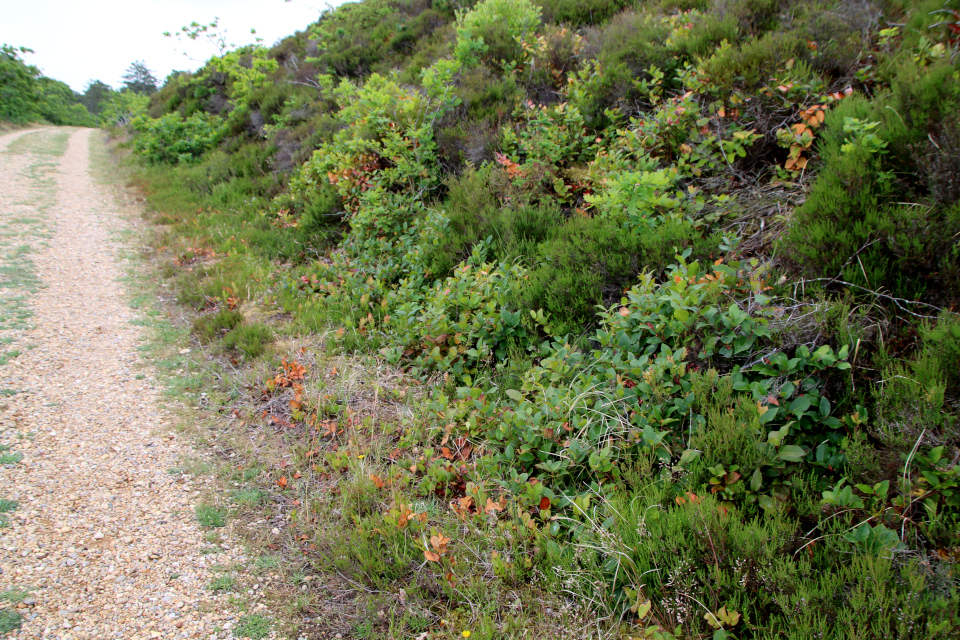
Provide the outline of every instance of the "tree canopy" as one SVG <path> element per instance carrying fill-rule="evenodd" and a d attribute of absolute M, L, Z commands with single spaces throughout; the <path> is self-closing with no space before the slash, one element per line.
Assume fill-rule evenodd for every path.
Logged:
<path fill-rule="evenodd" d="M 25 62 L 21 55 L 33 52 L 28 48 L 3 44 L 0 48 L 0 121 L 23 123 L 40 120 L 60 125 L 89 126 L 95 125 L 96 121 L 82 103 L 80 97 L 65 83 L 43 76 L 38 68 Z"/>
<path fill-rule="evenodd" d="M 144 61 L 134 61 L 121 78 L 125 89 L 136 93 L 148 95 L 155 93 L 158 89 L 158 81 Z"/>

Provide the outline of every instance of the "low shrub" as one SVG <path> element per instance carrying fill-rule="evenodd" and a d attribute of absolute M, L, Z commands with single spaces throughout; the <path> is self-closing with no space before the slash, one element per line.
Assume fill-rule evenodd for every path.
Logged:
<path fill-rule="evenodd" d="M 194 162 L 220 140 L 223 134 L 219 121 L 205 114 L 197 113 L 185 119 L 181 118 L 178 114 L 172 113 L 157 119 L 140 117 L 131 124 L 139 133 L 134 142 L 134 149 L 150 164 L 173 164 Z"/>
<path fill-rule="evenodd" d="M 273 331 L 264 324 L 241 324 L 224 335 L 223 342 L 225 348 L 241 353 L 248 358 L 254 359 L 263 354 L 267 345 L 274 340 Z"/>
<path fill-rule="evenodd" d="M 960 601 L 942 566 L 932 570 L 916 558 L 899 559 L 893 555 L 894 546 L 879 541 L 891 530 L 881 525 L 861 525 L 875 543 L 873 552 L 844 531 L 847 525 L 824 523 L 825 533 L 815 546 L 802 543 L 804 527 L 784 509 L 766 513 L 762 519 L 724 505 L 711 496 L 691 493 L 676 501 L 658 485 L 650 485 L 636 493 L 625 492 L 613 499 L 604 513 L 611 514 L 609 531 L 601 531 L 577 547 L 579 559 L 558 558 L 557 564 L 571 567 L 558 575 L 607 605 L 614 616 L 635 614 L 644 626 L 682 630 L 683 636 L 723 631 L 723 637 L 764 638 L 846 638 L 851 629 L 863 637 L 937 638 L 960 631 L 951 612 Z M 605 582 L 588 584 L 603 574 Z M 608 553 L 591 551 L 599 546 Z"/>
<path fill-rule="evenodd" d="M 810 50 L 803 36 L 796 32 L 771 32 L 755 39 L 748 39 L 737 45 L 730 44 L 719 48 L 699 65 L 700 73 L 705 76 L 720 94 L 736 89 L 755 90 L 768 81 L 787 60 L 806 61 L 810 55 Z"/>
<path fill-rule="evenodd" d="M 448 182 L 448 198 L 444 204 L 447 221 L 446 231 L 425 247 L 425 262 L 430 273 L 437 276 L 447 276 L 456 265 L 468 258 L 476 245 L 485 241 L 491 258 L 500 262 L 512 262 L 519 258 L 526 266 L 534 263 L 538 245 L 552 237 L 566 220 L 557 203 L 548 201 L 540 204 L 524 204 L 502 205 L 499 193 L 505 195 L 511 188 L 498 170 L 490 165 L 480 169 L 468 169 L 463 175 Z"/>
<path fill-rule="evenodd" d="M 960 85 L 946 66 L 931 68 L 925 75 L 906 65 L 895 80 L 889 96 L 879 103 L 856 98 L 846 99 L 827 115 L 822 139 L 818 149 L 824 165 L 803 206 L 798 209 L 782 245 L 797 264 L 803 264 L 806 272 L 824 278 L 835 278 L 874 290 L 884 286 L 898 296 L 912 298 L 925 293 L 935 299 L 942 296 L 945 288 L 960 280 L 960 255 L 952 238 L 960 232 L 960 217 L 955 206 L 945 207 L 936 202 L 936 194 L 927 194 L 927 183 L 912 162 L 911 148 L 925 140 L 930 130 L 956 116 L 947 114 L 948 104 L 960 109 Z M 905 198 L 935 198 L 930 207 L 912 203 Z"/>
<path fill-rule="evenodd" d="M 602 24 L 630 3 L 628 0 L 598 0 L 594 2 L 586 3 L 575 0 L 541 0 L 537 3 L 542 9 L 544 22 L 571 26 L 575 28 L 585 26 Z"/>
<path fill-rule="evenodd" d="M 212 314 L 204 315 L 197 318 L 193 323 L 193 330 L 200 340 L 204 342 L 209 342 L 224 335 L 243 322 L 243 316 L 238 311 L 225 309 Z"/>
<path fill-rule="evenodd" d="M 469 259 L 456 268 L 450 277 L 436 281 L 432 287 L 424 287 L 415 279 L 406 280 L 386 301 L 390 308 L 385 324 L 397 346 L 380 350 L 392 364 L 408 357 L 417 373 L 443 372 L 459 379 L 476 375 L 479 368 L 504 359 L 512 348 L 524 349 L 528 343 L 528 334 L 521 311 L 511 311 L 509 304 L 526 273 L 520 266 L 503 263 L 498 265 L 486 262 L 485 246 L 476 246 Z"/>
<path fill-rule="evenodd" d="M 697 255 L 703 255 L 717 242 L 716 238 L 705 239 L 684 220 L 673 220 L 649 230 L 626 229 L 615 221 L 598 218 L 573 218 L 557 229 L 552 238 L 540 244 L 531 259 L 530 279 L 522 294 L 524 306 L 531 310 L 542 309 L 549 314 L 558 336 L 568 333 L 578 334 L 597 323 L 597 305 L 609 306 L 618 300 L 626 289 L 644 272 L 662 273 L 679 248 L 692 248 Z"/>
<path fill-rule="evenodd" d="M 529 0 L 482 0 L 471 9 L 458 14 L 456 28 L 457 34 L 456 55 L 466 68 L 472 66 L 481 59 L 496 67 L 503 67 L 522 62 L 526 56 L 525 47 L 533 41 L 541 22 L 541 9 Z"/>

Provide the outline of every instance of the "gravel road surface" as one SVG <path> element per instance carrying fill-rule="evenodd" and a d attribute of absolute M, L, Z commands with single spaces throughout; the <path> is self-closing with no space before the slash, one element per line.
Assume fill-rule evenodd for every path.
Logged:
<path fill-rule="evenodd" d="M 8 316 L 27 317 L 19 328 L 3 319 L 0 340 L 20 352 L 0 367 L 0 471 L 0 525 L 0 605 L 8 618 L 22 617 L 22 625 L 10 638 L 227 638 L 238 621 L 228 595 L 207 588 L 227 568 L 244 562 L 243 550 L 228 538 L 214 546 L 193 515 L 202 488 L 192 479 L 174 472 L 191 446 L 175 433 L 149 371 L 140 366 L 136 348 L 144 340 L 122 284 L 116 232 L 125 226 L 108 192 L 88 174 L 90 131 L 48 128 L 0 136 L 0 221 L 8 238 L 0 252 L 22 247 L 17 269 L 0 269 L 0 287 Z"/>

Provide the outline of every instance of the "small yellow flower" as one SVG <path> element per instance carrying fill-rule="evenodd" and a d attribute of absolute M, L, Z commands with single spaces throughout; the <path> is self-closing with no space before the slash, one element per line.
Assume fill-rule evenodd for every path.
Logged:
<path fill-rule="evenodd" d="M 465 638 L 469 638 L 471 634 L 471 632 L 470 630 L 466 630 L 462 632 L 462 636 Z"/>
<path fill-rule="evenodd" d="M 365 457 L 365 455 L 363 454 L 361 454 L 357 456 L 359 460 L 360 459 L 364 459 Z"/>

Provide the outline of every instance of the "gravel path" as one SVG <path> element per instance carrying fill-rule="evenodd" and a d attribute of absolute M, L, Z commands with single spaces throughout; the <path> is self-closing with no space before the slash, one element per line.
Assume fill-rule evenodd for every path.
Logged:
<path fill-rule="evenodd" d="M 18 136 L 52 136 L 63 130 L 49 129 L 37 132 L 19 132 L 0 137 L 0 220 L 42 215 L 50 235 L 32 261 L 43 285 L 27 296 L 32 324 L 17 335 L 20 345 L 33 345 L 0 369 L 0 427 L 0 443 L 9 447 L 0 472 L 0 498 L 20 503 L 16 509 L 3 514 L 8 525 L 0 530 L 0 599 L 0 605 L 23 615 L 23 625 L 11 638 L 226 638 L 237 622 L 227 594 L 217 594 L 206 588 L 226 568 L 245 561 L 242 550 L 226 539 L 216 553 L 193 515 L 200 489 L 184 476 L 169 473 L 191 449 L 172 431 L 170 416 L 158 401 L 158 391 L 137 366 L 136 349 L 142 338 L 120 284 L 113 231 L 124 228 L 108 195 L 88 174 L 88 143 L 92 130 L 75 130 L 62 157 L 6 148 Z M 30 210 L 43 187 L 50 191 L 45 211 Z M 45 172 L 47 187 L 37 186 Z"/>

